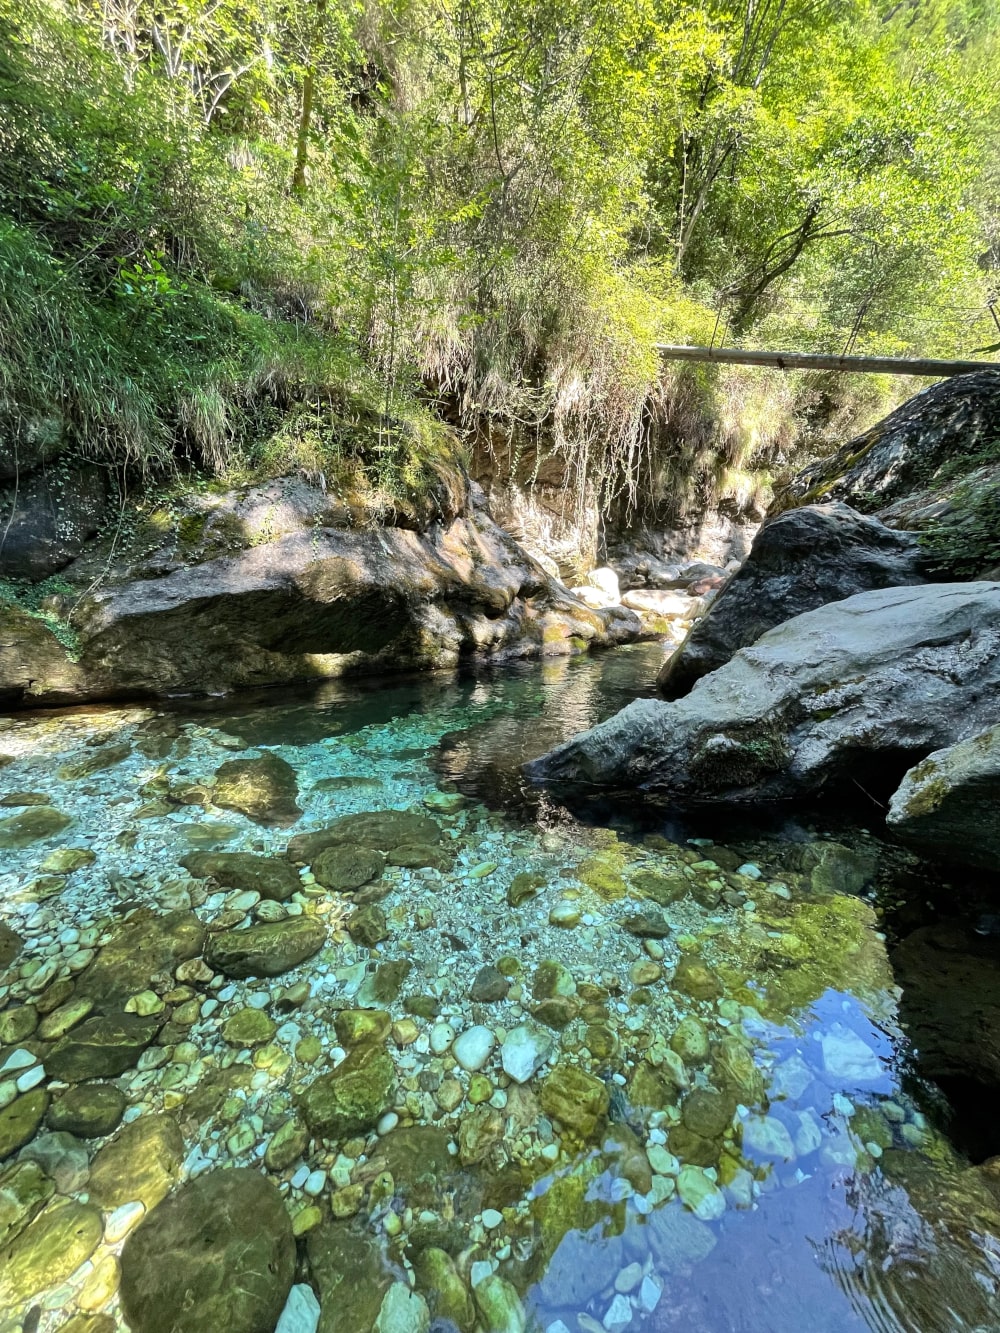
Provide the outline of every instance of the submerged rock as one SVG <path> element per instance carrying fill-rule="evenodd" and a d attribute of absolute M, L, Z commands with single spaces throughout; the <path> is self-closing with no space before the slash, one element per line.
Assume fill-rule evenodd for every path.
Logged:
<path fill-rule="evenodd" d="M 140 1201 L 148 1211 L 163 1199 L 177 1180 L 185 1152 L 184 1142 L 177 1122 L 169 1114 L 150 1114 L 141 1116 L 124 1127 L 115 1139 L 98 1151 L 91 1168 L 89 1191 L 91 1196 L 106 1212 L 131 1202 Z"/>
<path fill-rule="evenodd" d="M 886 822 L 902 837 L 949 860 L 1000 872 L 1000 723 L 954 745 L 934 752 L 908 772 L 892 798 Z"/>
<path fill-rule="evenodd" d="M 241 978 L 280 975 L 316 954 L 326 941 L 326 931 L 321 921 L 306 915 L 242 929 L 223 932 L 211 938 L 205 951 L 206 962 L 228 977 Z"/>
<path fill-rule="evenodd" d="M 46 1067 L 51 1077 L 67 1083 L 78 1083 L 89 1079 L 116 1077 L 135 1065 L 143 1051 L 152 1043 L 162 1023 L 155 1017 L 144 1017 L 130 1013 L 114 1013 L 87 1020 L 74 1029 L 58 1043 L 46 1057 Z"/>
<path fill-rule="evenodd" d="M 103 1227 L 100 1210 L 90 1204 L 57 1200 L 44 1209 L 31 1223 L 0 1252 L 0 1308 L 13 1309 L 45 1290 L 62 1282 L 93 1254 L 101 1240 Z"/>
<path fill-rule="evenodd" d="M 339 846 L 328 847 L 313 858 L 311 869 L 318 883 L 325 888 L 338 892 L 351 892 L 377 878 L 381 875 L 385 865 L 385 857 L 381 852 L 357 845 L 343 844 Z"/>
<path fill-rule="evenodd" d="M 238 890 L 256 891 L 263 899 L 284 902 L 303 886 L 294 868 L 281 858 L 241 852 L 197 852 L 182 858 L 180 863 L 195 878 L 212 878 L 220 885 Z"/>
<path fill-rule="evenodd" d="M 220 766 L 216 773 L 216 783 L 212 795 L 213 804 L 222 808 L 234 810 L 263 825 L 285 825 L 294 822 L 302 812 L 297 803 L 298 790 L 295 771 L 288 762 L 272 752 L 267 752 L 259 757 L 231 760 Z"/>
<path fill-rule="evenodd" d="M 909 763 L 994 721 L 1000 706 L 1000 582 L 933 584 L 863 593 L 801 615 L 770 631 L 674 703 L 639 700 L 603 723 L 525 767 L 533 780 L 563 787 L 638 790 L 681 802 L 765 802 L 813 794 L 857 778 L 868 790 L 881 779 L 896 776 Z"/>
<path fill-rule="evenodd" d="M 15 815 L 0 819 L 0 849 L 16 849 L 28 846 L 35 842 L 53 837 L 67 827 L 72 821 L 71 817 L 48 805 L 31 807 Z"/>
<path fill-rule="evenodd" d="M 134 1333 L 204 1333 L 209 1329 L 224 1329 L 231 1333 L 272 1333 L 285 1305 L 292 1283 L 295 1265 L 295 1245 L 290 1221 L 277 1188 L 260 1173 L 247 1169 L 211 1171 L 186 1184 L 156 1208 L 129 1237 L 122 1252 L 121 1296 L 123 1311 Z"/>
<path fill-rule="evenodd" d="M 160 916 L 147 908 L 140 908 L 126 920 L 115 925 L 110 939 L 78 981 L 76 994 L 80 997 L 91 997 L 103 1008 L 121 1008 L 129 998 L 150 988 L 152 980 L 157 974 L 173 970 L 179 963 L 194 958 L 201 952 L 207 933 L 204 925 L 193 912 L 181 909 Z"/>
<path fill-rule="evenodd" d="M 798 615 L 861 592 L 924 582 L 920 549 L 915 535 L 890 529 L 876 519 L 865 517 L 846 505 L 837 502 L 794 509 L 769 520 L 757 533 L 748 557 L 663 667 L 657 680 L 662 695 L 673 700 L 686 693 L 699 678 L 723 665 L 740 649 L 756 642 L 766 631 Z"/>
<path fill-rule="evenodd" d="M 20 1234 L 50 1199 L 55 1190 L 55 1184 L 37 1163 L 30 1160 L 22 1160 L 11 1164 L 0 1172 L 0 1249 Z"/>
<path fill-rule="evenodd" d="M 321 1311 L 317 1333 L 356 1333 L 373 1328 L 386 1293 L 394 1280 L 393 1272 L 387 1263 L 377 1239 L 369 1233 L 356 1231 L 343 1222 L 325 1222 L 309 1233 L 306 1244 L 310 1270 L 319 1291 Z"/>
<path fill-rule="evenodd" d="M 47 1123 L 53 1130 L 66 1131 L 83 1138 L 102 1137 L 112 1132 L 120 1122 L 127 1104 L 125 1096 L 113 1083 L 89 1083 L 71 1087 L 56 1098 L 48 1110 Z"/>
<path fill-rule="evenodd" d="M 396 1075 L 393 1060 L 384 1048 L 377 1046 L 360 1046 L 351 1051 L 341 1064 L 328 1073 L 321 1075 L 303 1091 L 299 1098 L 299 1104 L 308 1127 L 314 1136 L 334 1140 L 372 1129 L 381 1115 L 391 1107 L 395 1093 Z"/>
<path fill-rule="evenodd" d="M 0 1111 L 0 1161 L 5 1159 L 31 1139 L 37 1131 L 47 1110 L 49 1098 L 46 1090 L 35 1088 L 16 1098 Z"/>
<path fill-rule="evenodd" d="M 431 846 L 438 843 L 442 835 L 441 827 L 428 815 L 415 811 L 389 810 L 361 812 L 344 816 L 325 828 L 314 832 L 299 834 L 289 842 L 286 854 L 292 862 L 310 862 L 328 848 L 353 845 L 385 853 L 400 847 L 418 845 Z"/>

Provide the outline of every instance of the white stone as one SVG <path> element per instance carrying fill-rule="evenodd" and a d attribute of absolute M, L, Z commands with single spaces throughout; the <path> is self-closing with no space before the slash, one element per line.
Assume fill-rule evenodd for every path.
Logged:
<path fill-rule="evenodd" d="M 652 1144 L 647 1150 L 646 1154 L 652 1172 L 665 1176 L 676 1176 L 680 1169 L 679 1159 L 664 1147 L 658 1144 Z"/>
<path fill-rule="evenodd" d="M 314 1170 L 309 1175 L 303 1186 L 304 1191 L 312 1197 L 316 1197 L 321 1194 L 325 1186 L 327 1178 L 327 1173 L 323 1170 Z"/>
<path fill-rule="evenodd" d="M 565 1323 L 560 1319 L 558 1319 L 545 1327 L 545 1333 L 571 1333 L 571 1331 Z"/>
<path fill-rule="evenodd" d="M 0 1068 L 0 1076 L 28 1068 L 36 1064 L 38 1058 L 29 1051 L 23 1048 L 19 1048 L 14 1050 Z"/>
<path fill-rule="evenodd" d="M 36 1065 L 17 1078 L 16 1085 L 19 1093 L 25 1093 L 40 1084 L 46 1077 L 44 1068 L 40 1065 Z"/>
<path fill-rule="evenodd" d="M 744 1150 L 760 1156 L 787 1161 L 795 1160 L 795 1149 L 788 1129 L 773 1115 L 751 1115 L 743 1122 L 742 1145 Z"/>
<path fill-rule="evenodd" d="M 110 1244 L 115 1244 L 124 1239 L 143 1217 L 146 1211 L 144 1205 L 138 1200 L 121 1205 L 116 1208 L 107 1216 L 104 1234 L 105 1241 Z"/>
<path fill-rule="evenodd" d="M 814 1074 L 799 1055 L 794 1055 L 777 1066 L 771 1075 L 769 1093 L 772 1100 L 788 1099 L 796 1101 L 802 1096 L 813 1080 Z"/>
<path fill-rule="evenodd" d="M 639 1301 L 641 1308 L 649 1313 L 655 1310 L 662 1295 L 663 1287 L 653 1276 L 647 1275 L 643 1280 L 640 1288 Z"/>
<path fill-rule="evenodd" d="M 467 1072 L 477 1072 L 483 1068 L 489 1059 L 496 1044 L 496 1038 L 490 1029 L 482 1025 L 475 1025 L 465 1031 L 455 1039 L 452 1048 L 452 1053 L 460 1067 Z"/>
<path fill-rule="evenodd" d="M 481 1216 L 482 1224 L 487 1230 L 491 1230 L 500 1226 L 503 1221 L 503 1217 L 502 1213 L 495 1209 L 489 1208 L 484 1210 Z"/>
<path fill-rule="evenodd" d="M 473 1263 L 470 1270 L 470 1284 L 474 1290 L 479 1284 L 492 1275 L 494 1270 L 492 1263 L 488 1261 L 481 1260 Z"/>
<path fill-rule="evenodd" d="M 737 868 L 737 873 L 743 876 L 754 880 L 758 880 L 762 878 L 762 873 L 759 867 L 752 863 L 745 863 Z"/>
<path fill-rule="evenodd" d="M 275 1333 L 316 1333 L 320 1315 L 320 1305 L 312 1289 L 308 1284 L 300 1283 L 292 1286 L 284 1308 L 275 1329 Z"/>
<path fill-rule="evenodd" d="M 824 1067 L 829 1076 L 846 1083 L 870 1082 L 881 1078 L 884 1071 L 881 1063 L 875 1053 L 854 1031 L 837 1022 L 821 1039 Z"/>
<path fill-rule="evenodd" d="M 430 1325 L 430 1313 L 425 1299 L 403 1282 L 397 1282 L 390 1286 L 383 1299 L 379 1314 L 372 1333 L 426 1333 Z"/>
<path fill-rule="evenodd" d="M 432 1027 L 429 1038 L 431 1051 L 438 1056 L 443 1055 L 451 1046 L 455 1039 L 455 1030 L 449 1023 L 439 1022 Z"/>
<path fill-rule="evenodd" d="M 300 1189 L 304 1186 L 310 1175 L 309 1168 L 303 1164 L 297 1170 L 291 1179 L 291 1186 L 296 1189 Z"/>
<path fill-rule="evenodd" d="M 797 1153 L 801 1156 L 806 1156 L 820 1148 L 824 1137 L 822 1123 L 812 1107 L 798 1114 L 799 1127 L 795 1135 L 795 1145 Z"/>
<path fill-rule="evenodd" d="M 614 1285 L 617 1293 L 629 1293 L 641 1282 L 643 1275 L 642 1265 L 637 1262 L 633 1262 L 617 1274 Z"/>
<path fill-rule="evenodd" d="M 632 1308 L 628 1297 L 619 1292 L 614 1298 L 603 1319 L 603 1326 L 610 1333 L 624 1333 L 624 1331 L 632 1321 Z"/>
<path fill-rule="evenodd" d="M 376 1128 L 377 1133 L 381 1136 L 387 1135 L 399 1125 L 399 1117 L 397 1113 L 393 1111 L 389 1111 L 382 1116 L 377 1123 Z"/>
<path fill-rule="evenodd" d="M 536 1073 L 552 1054 L 554 1043 L 548 1033 L 532 1025 L 523 1024 L 511 1031 L 506 1038 L 501 1049 L 501 1063 L 506 1074 L 517 1083 L 524 1084 Z"/>

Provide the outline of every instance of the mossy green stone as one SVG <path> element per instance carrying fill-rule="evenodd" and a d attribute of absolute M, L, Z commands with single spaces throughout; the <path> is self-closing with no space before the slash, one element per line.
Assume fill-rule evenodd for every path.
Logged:
<path fill-rule="evenodd" d="M 0 1250 L 22 1232 L 53 1195 L 56 1186 L 39 1164 L 31 1160 L 21 1160 L 11 1164 L 0 1172 Z"/>
<path fill-rule="evenodd" d="M 240 812 L 253 821 L 266 826 L 282 826 L 294 822 L 302 812 L 297 804 L 298 789 L 295 771 L 289 763 L 276 754 L 269 752 L 259 757 L 231 760 L 220 766 L 215 775 L 216 781 L 212 796 L 213 804 L 221 808 Z"/>
<path fill-rule="evenodd" d="M 82 1138 L 95 1138 L 110 1134 L 119 1125 L 127 1103 L 125 1095 L 113 1084 L 87 1083 L 70 1088 L 55 1099 L 48 1110 L 46 1121 L 51 1130 L 68 1132 Z"/>
<path fill-rule="evenodd" d="M 334 1027 L 338 1039 L 344 1047 L 360 1045 L 366 1043 L 382 1043 L 388 1035 L 392 1020 L 388 1012 L 380 1010 L 354 1009 L 341 1011 L 335 1016 Z"/>
<path fill-rule="evenodd" d="M 375 1046 L 361 1046 L 350 1052 L 337 1068 L 319 1077 L 300 1095 L 299 1104 L 310 1131 L 316 1136 L 334 1140 L 370 1130 L 382 1114 L 392 1106 L 396 1085 L 394 1061 L 383 1048 Z"/>
<path fill-rule="evenodd" d="M 681 1058 L 685 1064 L 695 1065 L 704 1064 L 708 1059 L 710 1048 L 708 1032 L 703 1023 L 693 1015 L 689 1015 L 679 1023 L 670 1040 L 670 1046 Z"/>
<path fill-rule="evenodd" d="M 5 1159 L 31 1139 L 38 1130 L 49 1104 L 49 1094 L 42 1088 L 35 1088 L 14 1100 L 0 1111 L 0 1161 Z"/>
<path fill-rule="evenodd" d="M 107 769 L 120 763 L 132 753 L 131 743 L 123 742 L 118 744 L 94 749 L 82 758 L 62 766 L 57 770 L 59 779 L 69 781 L 78 780 Z"/>
<path fill-rule="evenodd" d="M 183 909 L 160 915 L 144 907 L 113 927 L 111 937 L 77 983 L 77 995 L 94 997 L 103 1009 L 122 1008 L 128 999 L 150 988 L 153 977 L 173 969 L 181 962 L 195 957 L 201 952 L 206 936 L 206 928 L 193 912 Z"/>
<path fill-rule="evenodd" d="M 718 998 L 722 993 L 722 986 L 717 976 L 703 963 L 689 955 L 683 955 L 678 963 L 671 983 L 672 989 L 681 991 L 699 1000 L 710 1000 Z"/>
<path fill-rule="evenodd" d="M 24 942 L 21 936 L 5 924 L 0 923 L 0 971 L 6 969 L 21 952 Z"/>
<path fill-rule="evenodd" d="M 69 1083 L 78 1083 L 89 1079 L 117 1077 L 136 1064 L 143 1050 L 152 1043 L 160 1028 L 160 1021 L 154 1017 L 144 1018 L 135 1014 L 121 1013 L 100 1016 L 89 1019 L 73 1029 L 49 1052 L 45 1062 L 47 1070 L 52 1078 Z"/>
<path fill-rule="evenodd" d="M 441 841 L 442 831 L 439 825 L 427 815 L 408 811 L 386 810 L 351 814 L 342 817 L 326 828 L 312 833 L 298 835 L 289 842 L 286 854 L 291 860 L 309 863 L 326 848 L 351 843 L 387 853 L 399 847 L 418 845 L 436 845 Z"/>
<path fill-rule="evenodd" d="M 344 844 L 327 848 L 315 856 L 311 864 L 312 873 L 319 884 L 330 891 L 349 893 L 382 875 L 385 864 L 385 857 L 381 852 L 354 844 Z"/>
<path fill-rule="evenodd" d="M 205 958 L 209 965 L 228 977 L 239 978 L 280 975 L 316 954 L 326 941 L 326 928 L 320 920 L 305 915 L 243 929 L 223 932 L 210 938 L 205 951 Z"/>
<path fill-rule="evenodd" d="M 0 1046 L 17 1045 L 34 1032 L 38 1025 L 39 1017 L 36 1007 L 30 1003 L 6 1009 L 0 1015 Z"/>
<path fill-rule="evenodd" d="M 515 907 L 520 906 L 523 902 L 532 898 L 545 886 L 546 882 L 545 876 L 536 873 L 526 872 L 519 872 L 512 880 L 507 891 L 507 901 L 510 906 Z"/>
<path fill-rule="evenodd" d="M 50 1204 L 16 1237 L 0 1253 L 0 1308 L 11 1308 L 25 1303 L 38 1294 L 61 1283 L 94 1253 L 103 1235 L 103 1223 L 100 1211 L 91 1204 L 72 1202 Z"/>
<path fill-rule="evenodd" d="M 682 899 L 689 892 L 689 881 L 679 873 L 668 875 L 654 871 L 641 871 L 631 877 L 631 885 L 634 891 L 661 906 L 668 906 Z"/>
<path fill-rule="evenodd" d="M 618 869 L 601 857 L 594 857 L 579 866 L 576 873 L 580 880 L 605 902 L 619 901 L 627 895 L 627 886 Z"/>
<path fill-rule="evenodd" d="M 0 849 L 17 849 L 54 836 L 66 828 L 72 821 L 71 817 L 50 806 L 31 807 L 20 813 L 0 820 Z"/>
<path fill-rule="evenodd" d="M 368 904 L 351 915 L 345 923 L 353 941 L 365 947 L 372 948 L 389 937 L 385 914 L 377 904 Z"/>
<path fill-rule="evenodd" d="M 150 1113 L 127 1124 L 113 1140 L 98 1152 L 92 1164 L 88 1188 L 90 1197 L 107 1212 L 129 1202 L 140 1200 L 149 1211 L 162 1200 L 177 1180 L 185 1154 L 184 1140 L 176 1120 L 167 1113 Z"/>
<path fill-rule="evenodd" d="M 444 872 L 450 869 L 454 863 L 454 854 L 446 847 L 440 847 L 424 843 L 402 844 L 386 852 L 386 861 L 390 866 L 410 869 L 429 868 Z"/>
<path fill-rule="evenodd" d="M 476 1320 L 475 1306 L 470 1294 L 461 1278 L 454 1260 L 444 1250 L 430 1246 L 415 1257 L 414 1270 L 419 1291 L 424 1295 L 433 1318 L 450 1322 L 462 1333 L 472 1333 Z"/>
<path fill-rule="evenodd" d="M 682 1123 L 687 1129 L 703 1138 L 714 1139 L 722 1136 L 731 1125 L 736 1108 L 733 1098 L 709 1088 L 695 1088 L 685 1097 L 681 1107 Z"/>
<path fill-rule="evenodd" d="M 223 887 L 259 893 L 262 899 L 284 902 L 302 887 L 298 873 L 285 859 L 239 852 L 196 852 L 181 858 L 180 863 L 195 878 L 212 878 Z"/>
<path fill-rule="evenodd" d="M 132 1333 L 262 1333 L 275 1329 L 292 1284 L 295 1267 L 295 1244 L 290 1220 L 278 1188 L 257 1170 L 225 1169 L 208 1172 L 183 1185 L 156 1207 L 128 1238 L 122 1251 L 121 1304 Z"/>
<path fill-rule="evenodd" d="M 223 1024 L 221 1031 L 223 1039 L 227 1044 L 238 1048 L 264 1045 L 272 1039 L 276 1030 L 276 1023 L 262 1010 L 246 1007 L 231 1015 Z"/>
<path fill-rule="evenodd" d="M 347 1223 L 329 1222 L 310 1231 L 306 1246 L 311 1273 L 319 1289 L 321 1312 L 317 1333 L 359 1333 L 373 1329 L 386 1292 L 393 1281 L 392 1271 L 386 1263 L 378 1240 L 368 1233 L 356 1231 Z"/>
<path fill-rule="evenodd" d="M 559 1121 L 577 1138 L 585 1142 L 594 1138 L 604 1125 L 609 1107 L 609 1091 L 603 1082 L 576 1066 L 560 1062 L 542 1082 L 539 1092 L 539 1100 L 544 1112 Z"/>
<path fill-rule="evenodd" d="M 308 1143 L 308 1130 L 297 1117 L 291 1117 L 275 1132 L 268 1144 L 265 1154 L 265 1164 L 269 1170 L 280 1171 L 287 1169 L 290 1165 L 301 1158 Z"/>
<path fill-rule="evenodd" d="M 538 965 L 533 976 L 531 985 L 534 998 L 540 1000 L 550 999 L 559 996 L 567 997 L 575 995 L 577 987 L 571 972 L 561 963 L 556 960 L 545 960 Z"/>

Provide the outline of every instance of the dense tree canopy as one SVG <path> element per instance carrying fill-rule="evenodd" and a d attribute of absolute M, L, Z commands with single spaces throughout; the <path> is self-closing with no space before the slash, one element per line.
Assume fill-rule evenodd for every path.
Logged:
<path fill-rule="evenodd" d="M 708 383 L 685 387 L 663 375 L 651 345 L 656 339 L 726 337 L 811 350 L 883 350 L 960 355 L 1000 340 L 994 303 L 1000 289 L 1000 91 L 995 78 L 1000 8 L 994 0 L 629 0 L 80 0 L 0 0 L 0 410 L 6 435 L 27 452 L 50 438 L 118 466 L 187 457 L 207 468 L 321 466 L 357 448 L 386 474 L 415 476 L 439 443 L 434 400 L 460 425 L 488 416 L 543 430 L 590 476 L 626 475 L 659 426 Z M 721 466 L 740 462 L 762 442 L 744 418 Z"/>

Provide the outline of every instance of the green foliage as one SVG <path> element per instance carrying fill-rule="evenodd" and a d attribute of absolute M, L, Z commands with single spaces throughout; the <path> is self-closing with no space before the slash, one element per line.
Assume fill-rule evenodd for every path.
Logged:
<path fill-rule="evenodd" d="M 75 661 L 79 643 L 77 634 L 68 621 L 67 615 L 71 598 L 75 598 L 76 590 L 57 574 L 37 583 L 0 577 L 0 605 L 12 605 L 44 623 L 61 645 L 66 649 L 71 660 Z"/>
<path fill-rule="evenodd" d="M 886 13 L 870 0 L 755 0 L 736 14 L 716 0 L 460 0 L 446 8 L 420 0 L 170 0 L 157 8 L 115 0 L 0 0 L 0 452 L 23 462 L 67 448 L 129 477 L 187 467 L 241 479 L 291 468 L 363 494 L 373 513 L 433 514 L 442 510 L 459 458 L 452 429 L 532 433 L 563 458 L 573 511 L 668 499 L 675 510 L 713 498 L 746 507 L 817 433 L 841 431 L 884 404 L 885 386 L 661 367 L 651 343 L 727 337 L 780 346 L 954 355 L 996 340 L 986 306 L 1000 261 L 996 7 L 977 0 L 939 0 Z"/>

